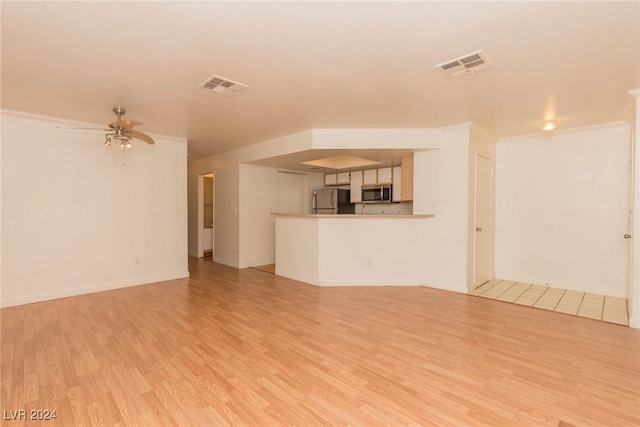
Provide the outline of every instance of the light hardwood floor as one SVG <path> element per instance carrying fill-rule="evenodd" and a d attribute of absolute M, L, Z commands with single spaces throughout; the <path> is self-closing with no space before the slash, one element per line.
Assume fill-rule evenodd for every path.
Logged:
<path fill-rule="evenodd" d="M 252 268 L 265 272 L 273 274 L 275 274 L 275 270 L 276 268 L 275 264 L 265 264 L 267 265 L 256 266 L 252 267 Z"/>
<path fill-rule="evenodd" d="M 56 410 L 57 420 L 48 422 L 2 420 L 3 426 L 109 425 L 238 425 L 261 426 L 288 425 L 443 425 L 558 426 L 560 421 L 576 426 L 636 426 L 640 424 L 640 331 L 588 319 L 422 287 L 356 287 L 318 288 L 252 269 L 240 271 L 203 260 L 190 259 L 191 278 L 2 309 L 1 392 L 3 419 L 16 410 Z"/>

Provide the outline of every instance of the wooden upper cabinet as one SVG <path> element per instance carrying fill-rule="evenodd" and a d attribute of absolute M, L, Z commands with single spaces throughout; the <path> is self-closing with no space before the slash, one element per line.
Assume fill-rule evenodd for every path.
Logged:
<path fill-rule="evenodd" d="M 392 201 L 413 201 L 413 154 L 402 156 L 401 167 L 387 167 L 347 172 L 333 173 L 328 173 L 324 175 L 324 186 L 350 185 L 351 191 L 351 203 L 357 203 L 361 202 L 361 185 L 394 184 Z"/>
<path fill-rule="evenodd" d="M 346 185 L 350 184 L 350 173 L 348 172 L 337 173 L 337 184 L 340 185 Z"/>
<path fill-rule="evenodd" d="M 329 173 L 324 175 L 324 185 L 326 186 L 345 185 L 349 185 L 350 181 L 350 172 L 343 172 L 341 173 Z"/>
<path fill-rule="evenodd" d="M 384 167 L 386 168 L 381 168 L 377 169 L 377 184 L 387 184 L 392 183 L 392 168 L 390 167 Z"/>
<path fill-rule="evenodd" d="M 392 169 L 393 180 L 392 197 L 392 202 L 399 202 L 403 200 L 401 193 L 402 183 L 401 166 L 394 166 Z"/>
<path fill-rule="evenodd" d="M 360 203 L 362 200 L 362 191 L 363 175 L 363 171 L 352 171 L 350 179 L 350 193 L 351 203 Z"/>
<path fill-rule="evenodd" d="M 386 184 L 392 184 L 392 167 L 386 167 L 384 168 L 373 169 L 363 170 L 363 185 Z"/>
<path fill-rule="evenodd" d="M 331 173 L 329 174 L 325 174 L 324 177 L 324 185 L 326 186 L 337 185 L 337 174 L 335 173 Z"/>
<path fill-rule="evenodd" d="M 414 165 L 414 161 L 413 154 L 409 155 L 402 156 L 401 165 L 401 201 L 413 201 L 413 185 Z"/>
<path fill-rule="evenodd" d="M 364 185 L 377 184 L 377 169 L 371 169 L 363 171 L 363 183 Z"/>

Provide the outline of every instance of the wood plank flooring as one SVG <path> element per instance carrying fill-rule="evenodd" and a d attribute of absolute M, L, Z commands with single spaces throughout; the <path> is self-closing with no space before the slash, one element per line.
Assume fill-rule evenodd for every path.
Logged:
<path fill-rule="evenodd" d="M 276 268 L 275 264 L 265 264 L 267 265 L 256 266 L 252 267 L 252 268 L 265 272 L 272 274 L 275 274 L 275 270 Z"/>
<path fill-rule="evenodd" d="M 560 422 L 575 426 L 640 426 L 640 331 L 603 322 L 422 287 L 354 287 L 318 288 L 252 269 L 237 270 L 205 260 L 190 259 L 191 278 L 1 309 L 1 406 L 4 426 L 140 425 L 195 426 L 355 425 L 558 426 Z M 18 410 L 56 410 L 57 419 L 47 422 L 5 419 Z"/>

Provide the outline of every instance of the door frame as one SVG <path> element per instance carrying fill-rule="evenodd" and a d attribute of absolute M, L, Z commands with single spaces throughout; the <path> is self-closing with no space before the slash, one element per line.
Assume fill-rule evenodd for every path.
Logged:
<path fill-rule="evenodd" d="M 474 207 L 474 213 L 472 229 L 473 235 L 473 258 L 472 281 L 472 290 L 487 282 L 477 283 L 476 282 L 476 273 L 478 264 L 477 259 L 477 234 L 476 227 L 478 227 L 477 221 L 478 211 L 478 158 L 480 157 L 489 161 L 488 192 L 490 199 L 488 204 L 489 208 L 487 224 L 483 226 L 488 235 L 489 269 L 487 281 L 493 278 L 493 264 L 494 260 L 493 239 L 493 230 L 494 226 L 493 221 L 495 197 L 493 181 L 494 177 L 494 163 L 493 159 L 476 151 L 474 161 L 474 193 L 473 197 Z"/>
<path fill-rule="evenodd" d="M 196 256 L 199 258 L 204 258 L 204 178 L 212 175 L 214 180 L 213 183 L 212 197 L 214 208 L 214 217 L 213 238 L 214 242 L 213 249 L 215 253 L 215 205 L 215 171 L 202 174 L 198 174 L 197 196 L 197 252 Z"/>
<path fill-rule="evenodd" d="M 635 116 L 635 126 L 631 126 L 631 217 L 631 230 L 630 269 L 631 271 L 628 292 L 629 326 L 635 328 L 640 328 L 640 153 L 638 147 L 638 135 L 640 135 L 640 89 L 629 90 L 630 95 L 635 98 Z"/>

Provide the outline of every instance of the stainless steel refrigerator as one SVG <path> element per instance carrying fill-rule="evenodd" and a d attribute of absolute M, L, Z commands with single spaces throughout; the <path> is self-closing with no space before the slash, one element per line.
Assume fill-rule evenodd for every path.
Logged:
<path fill-rule="evenodd" d="M 313 190 L 312 197 L 312 214 L 355 214 L 355 204 L 350 202 L 350 190 L 333 187 L 324 188 Z"/>

